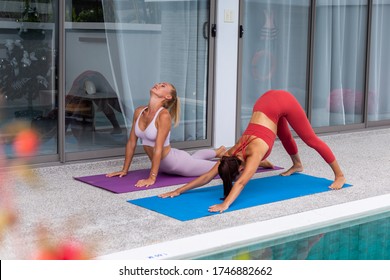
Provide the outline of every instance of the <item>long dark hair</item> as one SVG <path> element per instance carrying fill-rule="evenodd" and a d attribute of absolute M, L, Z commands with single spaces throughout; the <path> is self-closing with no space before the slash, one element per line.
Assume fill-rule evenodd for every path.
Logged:
<path fill-rule="evenodd" d="M 223 156 L 220 161 L 220 163 L 218 167 L 218 171 L 219 175 L 223 182 L 224 194 L 224 199 L 228 196 L 232 188 L 233 184 L 233 182 L 239 174 L 239 168 L 242 163 L 242 161 L 236 156 Z"/>

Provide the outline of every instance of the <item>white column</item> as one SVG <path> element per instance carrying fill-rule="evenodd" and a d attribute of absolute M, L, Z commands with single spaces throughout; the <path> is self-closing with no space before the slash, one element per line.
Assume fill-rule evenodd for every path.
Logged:
<path fill-rule="evenodd" d="M 217 25 L 215 69 L 215 84 L 214 123 L 213 130 L 214 148 L 223 145 L 228 147 L 234 145 L 235 141 L 236 127 L 236 112 L 237 90 L 238 30 L 239 0 L 218 0 L 216 8 L 217 10 L 216 23 Z"/>

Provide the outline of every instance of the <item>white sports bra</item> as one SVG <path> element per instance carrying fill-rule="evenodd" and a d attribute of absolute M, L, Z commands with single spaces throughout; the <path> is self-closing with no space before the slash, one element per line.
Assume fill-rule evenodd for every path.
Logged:
<path fill-rule="evenodd" d="M 155 123 L 155 121 L 158 115 L 163 108 L 162 106 L 156 113 L 153 119 L 150 123 L 145 129 L 146 130 L 141 130 L 139 127 L 139 120 L 142 114 L 147 107 L 145 107 L 141 112 L 138 117 L 135 124 L 135 133 L 137 137 L 141 139 L 142 146 L 143 145 L 154 147 L 155 145 L 156 140 L 157 136 L 157 129 Z M 170 145 L 170 132 L 169 132 L 163 146 L 165 147 Z"/>

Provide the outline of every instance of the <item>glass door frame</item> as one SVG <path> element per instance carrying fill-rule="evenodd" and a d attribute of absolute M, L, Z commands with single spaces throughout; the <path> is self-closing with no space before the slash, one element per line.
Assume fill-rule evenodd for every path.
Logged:
<path fill-rule="evenodd" d="M 62 163 L 83 160 L 99 160 L 105 158 L 125 157 L 124 156 L 125 147 L 91 151 L 79 152 L 65 152 L 65 79 L 66 57 L 65 40 L 66 36 L 65 21 L 65 1 L 59 1 L 59 59 L 58 63 L 59 83 L 59 98 L 58 102 L 59 106 L 59 121 L 58 125 L 59 129 L 58 134 L 58 160 Z M 213 116 L 212 112 L 213 104 L 213 98 L 214 64 L 215 38 L 211 34 L 211 26 L 216 22 L 216 0 L 209 0 L 209 22 L 203 31 L 207 34 L 209 40 L 208 47 L 207 88 L 206 123 L 207 127 L 206 132 L 206 139 L 202 140 L 184 141 L 172 143 L 173 147 L 181 149 L 194 149 L 202 147 L 210 147 L 212 144 L 212 130 Z M 141 145 L 136 148 L 136 155 L 143 154 L 143 149 Z"/>
<path fill-rule="evenodd" d="M 368 97 L 369 75 L 370 51 L 370 45 L 372 18 L 372 8 L 373 2 L 372 0 L 368 0 L 367 19 L 366 41 L 365 66 L 365 81 L 364 104 L 363 119 L 362 123 L 334 126 L 318 127 L 314 128 L 316 133 L 327 133 L 344 132 L 386 126 L 390 126 L 390 120 L 374 121 L 368 121 Z M 311 0 L 310 3 L 308 34 L 308 52 L 307 57 L 308 76 L 307 83 L 306 110 L 309 120 L 311 120 L 312 106 L 313 91 L 312 87 L 313 77 L 314 44 L 314 38 L 316 15 L 316 0 Z M 237 105 L 236 128 L 236 136 L 237 140 L 241 136 L 240 132 L 242 128 L 240 126 L 241 121 L 242 91 L 242 62 L 243 40 L 238 37 L 238 62 Z M 239 25 L 242 27 L 245 14 L 244 7 L 244 1 L 240 1 L 239 10 Z M 244 34 L 245 37 L 245 26 L 243 26 Z"/>

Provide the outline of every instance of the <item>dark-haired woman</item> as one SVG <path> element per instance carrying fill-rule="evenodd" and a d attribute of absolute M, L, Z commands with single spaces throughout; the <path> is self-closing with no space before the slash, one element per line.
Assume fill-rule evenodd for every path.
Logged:
<path fill-rule="evenodd" d="M 250 121 L 245 131 L 236 144 L 231 148 L 227 152 L 215 166 L 208 172 L 182 187 L 170 192 L 160 195 L 160 197 L 173 197 L 179 195 L 185 191 L 204 185 L 211 181 L 215 175 L 219 174 L 223 182 L 225 200 L 220 204 L 210 206 L 209 211 L 214 212 L 223 212 L 233 203 L 247 183 L 255 173 L 261 161 L 266 159 L 271 152 L 277 134 L 282 144 L 292 159 L 292 167 L 280 175 L 287 176 L 303 170 L 296 143 L 292 136 L 288 123 L 292 127 L 300 138 L 309 146 L 317 151 L 330 166 L 334 173 L 335 178 L 333 183 L 329 187 L 332 189 L 341 189 L 346 181 L 343 173 L 333 153 L 326 143 L 317 137 L 308 120 L 304 111 L 297 100 L 291 93 L 281 90 L 270 90 L 261 96 L 255 103 Z"/>

